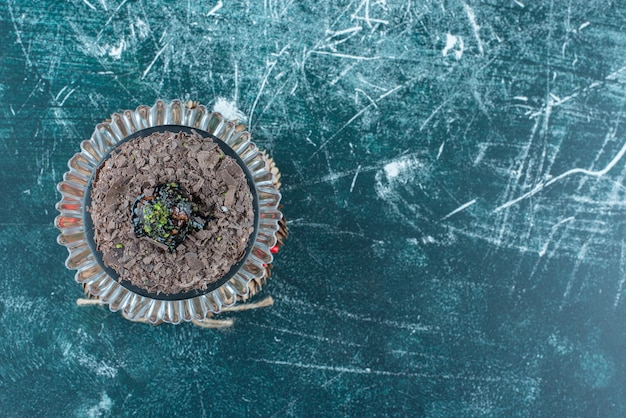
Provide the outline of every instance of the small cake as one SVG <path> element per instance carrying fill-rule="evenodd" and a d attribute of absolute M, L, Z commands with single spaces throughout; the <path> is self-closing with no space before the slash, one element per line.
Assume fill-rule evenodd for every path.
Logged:
<path fill-rule="evenodd" d="M 244 172 L 236 160 L 223 152 L 216 142 L 193 131 L 170 132 L 166 131 L 132 139 L 119 145 L 95 172 L 92 182 L 90 214 L 94 225 L 94 241 L 105 265 L 118 273 L 120 281 L 126 281 L 151 294 L 175 294 L 204 289 L 224 276 L 244 255 L 254 227 L 253 197 Z"/>

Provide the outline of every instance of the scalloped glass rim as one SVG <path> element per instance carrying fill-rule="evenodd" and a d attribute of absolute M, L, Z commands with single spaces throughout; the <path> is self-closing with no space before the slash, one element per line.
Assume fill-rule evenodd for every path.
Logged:
<path fill-rule="evenodd" d="M 69 169 L 57 187 L 62 196 L 56 207 L 60 213 L 55 219 L 55 225 L 60 231 L 57 241 L 68 249 L 69 255 L 65 264 L 68 269 L 76 270 L 75 281 L 82 283 L 91 294 L 98 297 L 114 312 L 122 310 L 128 319 L 155 324 L 163 322 L 177 324 L 183 321 L 202 320 L 212 314 L 219 313 L 223 307 L 234 305 L 239 300 L 247 298 L 250 292 L 249 281 L 263 279 L 266 274 L 266 265 L 272 263 L 273 256 L 270 250 L 277 242 L 276 235 L 282 215 L 279 209 L 281 195 L 274 186 L 273 175 L 269 169 L 266 158 L 251 140 L 245 125 L 233 120 L 227 120 L 220 113 L 210 111 L 202 104 L 189 109 L 179 99 L 168 102 L 160 100 L 150 107 L 143 105 L 135 109 L 112 114 L 111 119 L 97 125 L 90 139 L 80 142 L 81 152 L 75 154 L 68 162 Z M 222 140 L 239 155 L 252 175 L 258 196 L 259 208 L 259 226 L 252 250 L 241 267 L 233 277 L 221 286 L 206 294 L 183 300 L 161 300 L 139 295 L 121 285 L 107 274 L 97 262 L 86 240 L 82 215 L 84 194 L 91 175 L 105 155 L 121 140 L 137 131 L 163 125 L 181 125 L 202 130 Z"/>

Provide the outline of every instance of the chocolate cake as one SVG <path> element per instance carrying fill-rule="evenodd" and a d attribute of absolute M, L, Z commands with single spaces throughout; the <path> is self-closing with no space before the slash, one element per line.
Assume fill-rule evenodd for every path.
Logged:
<path fill-rule="evenodd" d="M 116 271 L 120 278 L 152 294 L 173 294 L 204 289 L 221 278 L 243 257 L 254 226 L 253 198 L 243 171 L 235 159 L 223 153 L 215 142 L 194 132 L 156 132 L 144 137 L 139 137 L 119 145 L 98 169 L 92 182 L 91 205 L 88 209 L 94 225 L 94 241 L 105 265 Z"/>

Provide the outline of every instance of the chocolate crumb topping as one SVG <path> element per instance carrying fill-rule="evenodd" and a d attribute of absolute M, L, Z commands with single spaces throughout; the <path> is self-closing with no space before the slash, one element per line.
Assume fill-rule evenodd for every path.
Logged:
<path fill-rule="evenodd" d="M 218 280 L 243 257 L 254 225 L 254 214 L 251 195 L 244 172 L 234 159 L 224 154 L 210 138 L 203 138 L 198 134 L 164 132 L 134 139 L 119 146 L 96 172 L 92 186 L 90 212 L 94 226 L 94 239 L 106 265 L 114 269 L 121 278 L 151 293 L 173 294 L 193 290 L 205 290 L 208 284 Z"/>

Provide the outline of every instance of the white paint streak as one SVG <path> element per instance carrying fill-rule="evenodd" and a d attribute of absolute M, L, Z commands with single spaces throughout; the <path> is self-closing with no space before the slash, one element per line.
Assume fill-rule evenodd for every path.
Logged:
<path fill-rule="evenodd" d="M 347 54 L 333 52 L 321 51 L 315 51 L 317 50 L 309 52 L 312 54 L 325 55 L 327 55 L 340 58 L 351 59 L 361 61 L 365 61 L 378 60 L 383 58 L 378 56 L 373 57 L 359 56 Z"/>
<path fill-rule="evenodd" d="M 376 103 L 366 92 L 359 88 L 356 88 L 355 91 L 357 94 L 355 95 L 357 99 L 358 97 L 358 93 L 359 93 L 366 97 L 373 106 L 377 109 L 378 109 L 378 107 Z M 358 105 L 358 102 L 355 98 L 355 100 L 357 103 Z"/>
<path fill-rule="evenodd" d="M 379 96 L 377 100 L 375 101 L 379 101 L 384 98 L 392 94 L 393 94 L 402 88 L 406 87 L 407 86 L 411 83 L 412 83 L 413 79 L 408 82 L 402 85 L 399 85 L 389 90 L 383 94 Z"/>
<path fill-rule="evenodd" d="M 363 20 L 367 22 L 369 27 L 373 26 L 371 24 L 372 22 L 377 23 L 384 24 L 386 25 L 390 23 L 386 20 L 373 18 L 367 18 L 359 16 L 354 16 L 354 19 L 359 20 Z"/>
<path fill-rule="evenodd" d="M 533 196 L 541 191 L 545 188 L 569 176 L 576 174 L 582 174 L 594 177 L 601 177 L 610 171 L 622 158 L 626 152 L 626 142 L 621 149 L 605 168 L 596 171 L 579 168 L 575 168 L 567 171 L 547 181 L 540 183 L 530 191 L 520 196 L 501 205 L 492 211 L 495 213 L 507 208 L 521 201 Z"/>
<path fill-rule="evenodd" d="M 143 80 L 147 75 L 155 63 L 164 51 L 169 45 L 169 43 L 166 43 L 157 53 L 146 69 L 144 71 L 141 78 Z"/>
<path fill-rule="evenodd" d="M 66 85 L 58 92 L 54 99 L 55 102 L 58 102 L 59 98 L 64 91 L 70 86 Z"/>
<path fill-rule="evenodd" d="M 342 30 L 329 33 L 329 40 L 338 36 L 346 34 L 353 34 L 358 32 L 362 30 L 362 26 L 356 26 Z"/>
<path fill-rule="evenodd" d="M 475 204 L 477 200 L 475 199 L 474 199 L 460 206 L 443 217 L 441 220 L 445 220 L 458 213 L 466 209 Z"/>
<path fill-rule="evenodd" d="M 622 294 L 624 289 L 624 286 L 626 282 L 626 242 L 622 241 L 621 249 L 620 266 L 620 273 L 622 277 L 619 282 L 618 287 L 613 306 L 615 310 L 616 309 L 621 299 Z"/>
<path fill-rule="evenodd" d="M 8 1 L 7 4 L 12 24 L 14 28 L 16 36 L 16 40 L 21 49 L 24 56 L 29 67 L 33 65 L 29 55 L 25 48 L 21 38 L 21 33 L 18 29 L 12 6 L 11 1 Z"/>
<path fill-rule="evenodd" d="M 352 180 L 352 181 L 349 192 L 352 193 L 358 176 L 361 168 L 361 166 L 360 164 L 357 168 L 356 172 Z"/>
<path fill-rule="evenodd" d="M 436 159 L 439 160 L 440 156 L 441 156 L 445 146 L 445 141 L 443 141 L 440 146 L 437 154 Z"/>
<path fill-rule="evenodd" d="M 296 81 L 292 89 L 290 92 L 291 97 L 292 96 L 295 94 L 295 90 L 296 91 L 299 84 L 297 80 Z"/>
<path fill-rule="evenodd" d="M 292 362 L 276 360 L 260 359 L 252 359 L 255 361 L 275 365 L 279 365 L 316 370 L 340 372 L 342 373 L 365 374 L 369 374 L 381 376 L 413 376 L 413 374 L 402 372 L 393 372 L 377 370 L 372 370 L 369 368 L 358 368 L 338 366 L 334 366 L 311 364 L 296 362 Z"/>
<path fill-rule="evenodd" d="M 472 27 L 478 46 L 479 51 L 481 56 L 484 54 L 484 50 L 481 38 L 479 33 L 480 27 L 477 22 L 475 14 L 472 8 L 467 4 L 463 2 L 463 7 Z"/>
<path fill-rule="evenodd" d="M 84 3 L 93 10 L 97 10 L 94 5 L 89 2 L 90 1 L 84 0 L 83 1 Z"/>
<path fill-rule="evenodd" d="M 377 376 L 400 377 L 414 377 L 432 380 L 455 380 L 470 381 L 493 382 L 500 382 L 504 380 L 510 380 L 497 377 L 484 377 L 473 375 L 454 375 L 447 373 L 438 374 L 422 373 L 418 373 L 409 371 L 405 372 L 397 372 L 371 369 L 367 367 L 363 368 L 314 364 L 257 358 L 250 358 L 256 362 L 260 362 L 272 365 L 277 365 L 321 371 L 331 371 L 341 373 L 347 373 Z"/>
<path fill-rule="evenodd" d="M 63 106 L 67 99 L 75 92 L 78 87 L 72 89 L 67 93 L 59 104 L 59 106 Z"/>
<path fill-rule="evenodd" d="M 553 230 L 556 229 L 562 225 L 568 222 L 570 222 L 575 220 L 575 217 L 573 216 L 566 218 L 560 221 L 552 227 Z"/>
<path fill-rule="evenodd" d="M 210 10 L 209 11 L 206 16 L 216 16 L 216 12 L 222 8 L 223 7 L 223 3 L 222 0 L 219 0 L 215 6 Z"/>
<path fill-rule="evenodd" d="M 330 85 L 334 85 L 341 79 L 347 75 L 347 73 L 353 69 L 356 64 L 357 63 L 354 63 L 345 67 L 337 77 L 330 82 Z"/>

